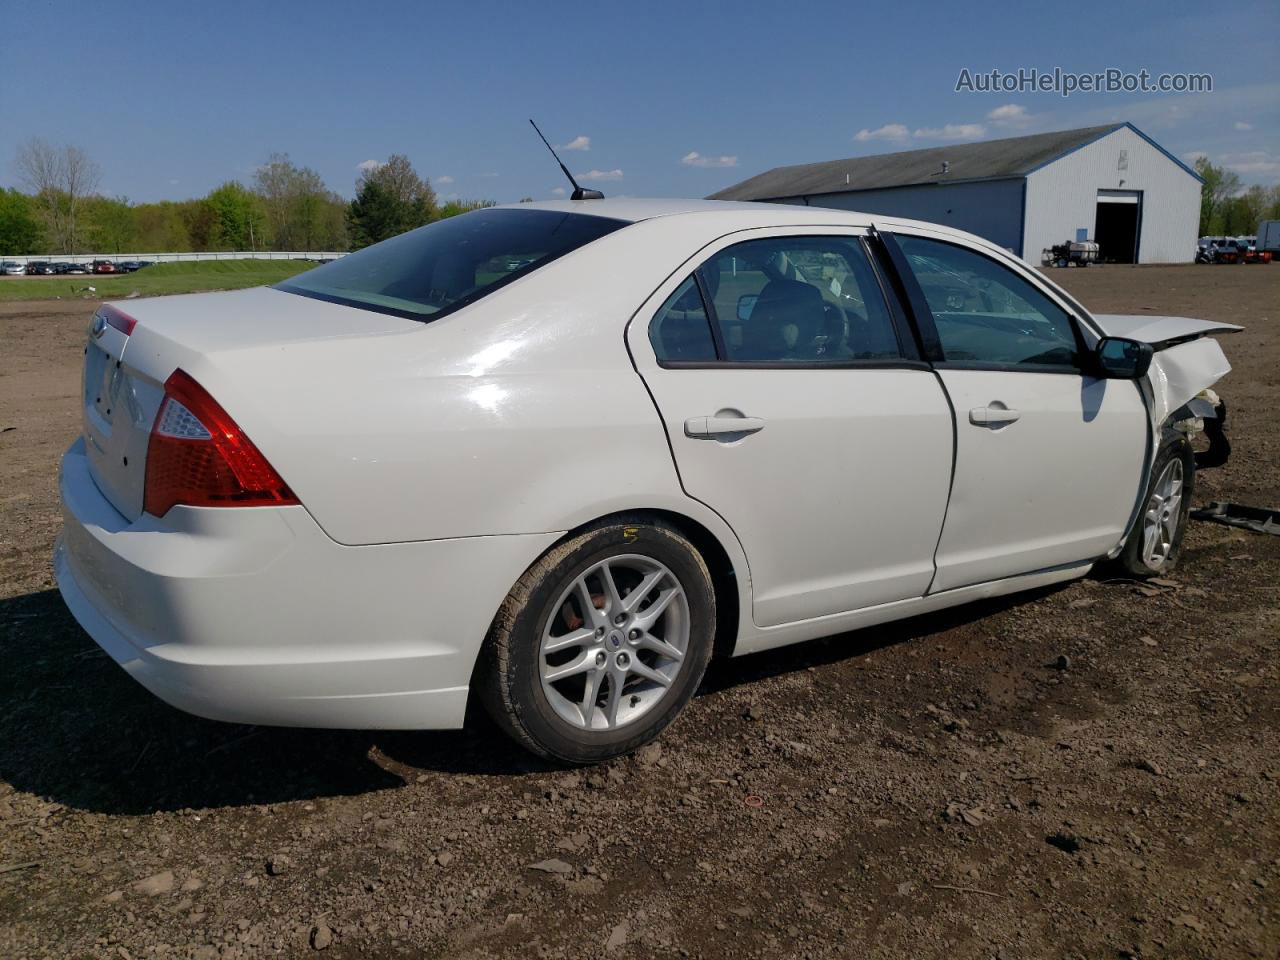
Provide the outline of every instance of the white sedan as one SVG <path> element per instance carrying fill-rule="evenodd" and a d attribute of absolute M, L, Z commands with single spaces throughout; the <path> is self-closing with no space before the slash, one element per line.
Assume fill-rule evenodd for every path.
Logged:
<path fill-rule="evenodd" d="M 360 728 L 459 728 L 473 696 L 524 746 L 565 762 L 591 762 L 630 751 L 656 736 L 692 697 L 712 654 L 739 655 L 1078 577 L 1106 559 L 1139 576 L 1163 573 L 1178 560 L 1196 464 L 1189 437 L 1206 428 L 1202 466 L 1225 458 L 1224 409 L 1208 388 L 1230 369 L 1211 332 L 1239 328 L 1180 318 L 1095 316 L 1035 270 L 984 240 L 940 226 L 788 205 L 585 199 L 481 210 L 418 229 L 265 289 L 131 301 L 98 309 L 87 340 L 82 435 L 63 457 L 60 484 L 66 520 L 54 560 L 61 593 L 78 622 L 127 672 L 168 703 L 206 717 L 247 723 Z"/>

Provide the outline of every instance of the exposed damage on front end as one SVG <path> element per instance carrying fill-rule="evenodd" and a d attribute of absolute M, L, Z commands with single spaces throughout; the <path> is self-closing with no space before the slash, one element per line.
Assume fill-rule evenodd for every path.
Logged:
<path fill-rule="evenodd" d="M 1225 433 L 1226 405 L 1211 388 L 1232 369 L 1221 347 L 1209 334 L 1237 332 L 1244 328 L 1236 325 L 1179 317 L 1133 316 L 1100 314 L 1092 317 L 1106 334 L 1150 343 L 1155 351 L 1148 374 L 1142 384 L 1150 412 L 1154 440 L 1158 443 L 1164 430 L 1174 430 L 1192 439 L 1204 432 L 1210 448 L 1196 455 L 1196 467 L 1203 468 L 1222 466 L 1230 455 L 1230 445 Z"/>
<path fill-rule="evenodd" d="M 1094 315 L 1093 319 L 1106 335 L 1132 339 L 1150 344 L 1154 351 L 1148 371 L 1140 384 L 1150 416 L 1151 438 L 1147 463 L 1172 435 L 1183 435 L 1190 442 L 1203 432 L 1209 443 L 1208 449 L 1195 453 L 1195 469 L 1221 466 L 1227 461 L 1231 448 L 1225 432 L 1227 407 L 1212 388 L 1231 368 L 1221 347 L 1209 334 L 1237 332 L 1243 327 L 1188 318 L 1114 315 Z M 1107 558 L 1114 559 L 1123 551 L 1147 498 L 1145 484 L 1123 538 Z"/>

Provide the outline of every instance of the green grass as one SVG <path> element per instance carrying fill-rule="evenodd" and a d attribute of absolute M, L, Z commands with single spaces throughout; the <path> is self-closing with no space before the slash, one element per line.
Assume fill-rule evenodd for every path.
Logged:
<path fill-rule="evenodd" d="M 123 299 L 136 291 L 141 296 L 152 296 L 245 288 L 276 283 L 311 268 L 315 264 L 289 260 L 248 260 L 193 261 L 156 264 L 134 273 L 122 275 L 64 275 L 52 277 L 0 277 L 0 300 L 95 299 L 100 300 Z M 85 291 L 91 285 L 96 291 Z"/>

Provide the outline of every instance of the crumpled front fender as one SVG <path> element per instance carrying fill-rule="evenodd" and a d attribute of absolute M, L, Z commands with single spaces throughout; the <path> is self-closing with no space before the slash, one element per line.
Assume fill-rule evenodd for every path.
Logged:
<path fill-rule="evenodd" d="M 1153 425 L 1157 429 L 1164 425 L 1171 414 L 1188 403 L 1205 389 L 1211 387 L 1230 371 L 1231 367 L 1220 345 L 1215 339 L 1202 338 L 1157 351 L 1153 358 L 1147 379 L 1151 395 L 1151 409 Z"/>
<path fill-rule="evenodd" d="M 1136 315 L 1094 314 L 1091 318 L 1106 335 L 1134 339 L 1151 344 L 1156 350 L 1144 385 L 1148 393 L 1154 430 L 1159 431 L 1173 413 L 1225 376 L 1231 368 L 1221 347 L 1209 334 L 1237 332 L 1244 329 L 1238 325 L 1184 317 Z"/>

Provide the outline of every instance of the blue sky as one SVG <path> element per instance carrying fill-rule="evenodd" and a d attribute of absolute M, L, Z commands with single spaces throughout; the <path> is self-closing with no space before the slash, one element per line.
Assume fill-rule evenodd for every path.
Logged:
<path fill-rule="evenodd" d="M 10 9 L 0 36 L 0 185 L 16 186 L 15 147 L 31 136 L 83 146 L 100 163 L 102 191 L 140 201 L 199 196 L 226 179 L 248 180 L 270 152 L 279 151 L 320 172 L 332 189 L 350 197 L 361 164 L 405 152 L 442 195 L 492 199 L 547 198 L 564 184 L 525 120 L 535 116 L 553 143 L 590 147 L 563 152 L 567 164 L 610 195 L 701 196 L 774 166 L 1129 119 L 1179 157 L 1202 152 L 1236 170 L 1245 183 L 1280 183 L 1280 5 L 1271 0 L 1250 4 L 1175 3 L 1033 6 L 938 3 L 590 3 L 249 3 L 221 0 L 216 3 L 29 4 Z M 1108 68 L 1213 74 L 1212 94 L 955 93 L 960 69 L 1016 71 L 1019 67 L 1087 72 Z"/>

